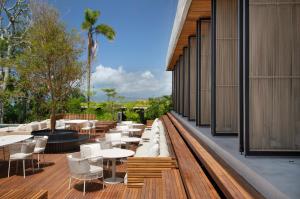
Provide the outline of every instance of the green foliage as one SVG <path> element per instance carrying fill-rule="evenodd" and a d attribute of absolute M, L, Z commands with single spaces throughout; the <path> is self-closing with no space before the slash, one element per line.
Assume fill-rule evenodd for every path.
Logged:
<path fill-rule="evenodd" d="M 132 110 L 134 109 L 130 109 L 125 111 L 126 119 L 126 120 L 133 121 L 140 123 L 141 122 L 139 114 L 136 112 Z"/>
<path fill-rule="evenodd" d="M 148 120 L 152 120 L 156 118 L 158 118 L 170 111 L 172 107 L 171 98 L 170 96 L 162 96 L 164 97 L 154 98 L 150 98 L 149 101 L 149 106 L 146 111 L 145 114 L 145 118 Z"/>
<path fill-rule="evenodd" d="M 82 112 L 81 105 L 82 101 L 83 103 L 85 99 L 84 97 L 79 97 L 77 98 L 72 98 L 68 99 L 68 100 L 66 104 L 66 109 L 67 111 L 65 112 L 70 113 L 78 114 Z"/>
<path fill-rule="evenodd" d="M 101 25 L 96 26 L 95 31 L 96 33 L 101 34 L 107 38 L 109 40 L 114 40 L 115 38 L 116 33 L 115 32 L 112 27 L 109 26 L 105 24 L 101 24 Z"/>

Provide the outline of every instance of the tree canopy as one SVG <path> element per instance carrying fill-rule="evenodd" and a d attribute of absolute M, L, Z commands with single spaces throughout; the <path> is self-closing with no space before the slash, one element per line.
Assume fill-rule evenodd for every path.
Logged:
<path fill-rule="evenodd" d="M 78 60 L 82 50 L 80 44 L 80 37 L 73 31 L 70 32 L 66 30 L 64 24 L 59 21 L 59 16 L 56 10 L 48 5 L 43 3 L 35 3 L 31 6 L 32 12 L 32 22 L 26 34 L 25 38 L 29 45 L 22 54 L 18 56 L 17 62 L 19 74 L 25 78 L 24 84 L 34 93 L 41 92 L 41 88 L 49 97 L 51 108 L 51 114 L 53 119 L 55 118 L 55 114 L 66 98 L 74 89 L 80 85 L 82 74 L 82 65 Z M 52 121 L 52 129 L 54 128 L 55 122 Z"/>

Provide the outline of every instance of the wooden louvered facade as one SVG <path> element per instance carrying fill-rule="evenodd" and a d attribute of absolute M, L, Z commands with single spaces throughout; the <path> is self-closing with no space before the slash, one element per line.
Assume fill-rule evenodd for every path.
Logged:
<path fill-rule="evenodd" d="M 173 109 L 183 116 L 187 116 L 189 120 L 196 120 L 196 125 L 201 126 L 210 125 L 211 131 L 213 135 L 239 136 L 239 150 L 247 155 L 300 155 L 300 33 L 300 0 L 210 0 L 192 0 L 182 23 L 182 29 L 178 28 L 178 35 L 175 40 L 176 45 L 170 50 L 167 65 L 168 70 L 175 70 L 172 81 L 179 81 L 173 85 L 174 91 L 178 96 L 174 97 L 177 110 Z"/>

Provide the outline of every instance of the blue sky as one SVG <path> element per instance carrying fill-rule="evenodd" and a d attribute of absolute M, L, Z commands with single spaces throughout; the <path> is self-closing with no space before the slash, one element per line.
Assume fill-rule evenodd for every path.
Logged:
<path fill-rule="evenodd" d="M 121 95 L 125 96 L 129 99 L 152 97 L 171 93 L 171 74 L 165 71 L 165 60 L 177 5 L 177 0 L 75 0 L 48 0 L 48 2 L 59 10 L 61 18 L 68 27 L 77 29 L 84 38 L 87 34 L 81 30 L 80 27 L 84 17 L 84 8 L 90 8 L 101 11 L 101 15 L 98 23 L 105 23 L 111 25 L 117 33 L 115 41 L 111 42 L 102 37 L 98 37 L 99 46 L 97 58 L 93 64 L 93 68 L 92 83 L 95 90 L 99 88 L 108 87 L 115 87 Z M 104 99 L 102 93 L 98 92 L 94 98 L 95 102 Z"/>

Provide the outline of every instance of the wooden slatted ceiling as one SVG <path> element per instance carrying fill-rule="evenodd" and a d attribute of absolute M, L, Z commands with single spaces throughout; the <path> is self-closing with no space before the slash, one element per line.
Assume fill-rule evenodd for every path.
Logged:
<path fill-rule="evenodd" d="M 167 67 L 168 70 L 173 70 L 174 64 L 175 66 L 177 59 L 178 61 L 179 56 L 183 54 L 183 48 L 187 46 L 188 46 L 188 37 L 196 34 L 196 21 L 201 17 L 210 17 L 211 15 L 211 0 L 193 0 L 191 4 L 184 24 L 180 34 L 179 38 L 176 45 L 175 49 L 173 49 L 173 53 L 168 63 L 169 63 Z"/>

